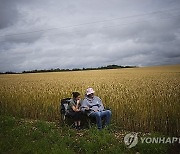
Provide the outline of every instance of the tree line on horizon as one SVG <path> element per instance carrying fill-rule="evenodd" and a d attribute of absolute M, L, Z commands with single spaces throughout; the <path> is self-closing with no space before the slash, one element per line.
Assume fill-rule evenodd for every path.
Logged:
<path fill-rule="evenodd" d="M 31 73 L 38 73 L 53 72 L 61 72 L 74 71 L 78 71 L 93 70 L 97 70 L 110 69 L 114 69 L 129 68 L 135 68 L 138 66 L 129 66 L 113 65 L 106 65 L 108 66 L 94 67 L 88 68 L 84 68 L 80 69 L 82 68 L 65 69 L 55 68 L 57 69 L 48 69 L 36 70 L 38 69 L 27 71 L 23 71 L 20 73 L 10 71 L 6 72 L 0 72 L 0 74 L 16 74 Z"/>

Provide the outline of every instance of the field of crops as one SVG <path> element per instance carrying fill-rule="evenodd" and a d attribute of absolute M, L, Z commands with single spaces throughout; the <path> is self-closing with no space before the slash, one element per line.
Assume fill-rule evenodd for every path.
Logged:
<path fill-rule="evenodd" d="M 112 117 L 112 121 L 123 129 L 135 131 L 142 131 L 147 132 L 158 131 L 165 134 L 174 135 L 180 135 L 180 65 L 174 66 L 150 67 L 128 69 L 106 70 L 87 71 L 67 72 L 54 73 L 28 74 L 0 75 L 0 114 L 7 114 L 20 117 L 24 117 L 36 119 L 41 119 L 53 121 L 59 119 L 59 103 L 60 99 L 71 96 L 72 91 L 77 91 L 81 93 L 83 98 L 86 89 L 89 87 L 93 87 L 99 97 L 103 100 L 104 104 L 112 109 L 113 116 Z"/>

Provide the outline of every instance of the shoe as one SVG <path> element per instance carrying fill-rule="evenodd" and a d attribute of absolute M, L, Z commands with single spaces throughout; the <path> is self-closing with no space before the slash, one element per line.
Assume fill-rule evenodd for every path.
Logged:
<path fill-rule="evenodd" d="M 81 126 L 77 126 L 76 128 L 77 130 L 81 130 Z"/>
<path fill-rule="evenodd" d="M 79 130 L 79 126 L 77 126 L 73 127 L 77 130 Z"/>

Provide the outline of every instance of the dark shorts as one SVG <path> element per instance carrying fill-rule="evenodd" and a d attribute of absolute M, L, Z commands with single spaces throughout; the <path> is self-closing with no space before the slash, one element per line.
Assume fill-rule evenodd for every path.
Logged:
<path fill-rule="evenodd" d="M 82 116 L 82 113 L 80 112 L 70 112 L 67 114 L 75 120 L 73 121 L 80 121 Z"/>

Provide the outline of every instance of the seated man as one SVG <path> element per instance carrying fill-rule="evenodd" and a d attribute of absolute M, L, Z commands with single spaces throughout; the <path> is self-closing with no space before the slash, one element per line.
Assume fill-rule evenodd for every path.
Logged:
<path fill-rule="evenodd" d="M 94 117 L 96 120 L 96 122 L 98 129 L 102 129 L 102 117 L 106 118 L 105 119 L 105 126 L 109 125 L 110 123 L 111 115 L 111 111 L 109 110 L 104 110 L 104 107 L 100 98 L 96 96 L 94 96 L 94 92 L 95 92 L 92 88 L 88 88 L 86 92 L 85 98 L 82 103 L 81 108 L 82 111 L 87 111 L 87 115 L 91 117 Z"/>

